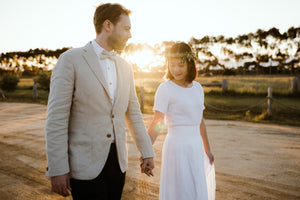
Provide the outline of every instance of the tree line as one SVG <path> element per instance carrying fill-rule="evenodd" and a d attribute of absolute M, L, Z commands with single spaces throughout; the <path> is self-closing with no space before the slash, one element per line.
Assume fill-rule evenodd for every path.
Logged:
<path fill-rule="evenodd" d="M 219 74 L 228 75 L 241 74 L 245 75 L 254 74 L 300 74 L 300 27 L 296 28 L 290 27 L 286 32 L 282 33 L 274 27 L 266 31 L 259 29 L 254 33 L 250 33 L 233 37 L 226 37 L 222 35 L 216 36 L 205 36 L 201 38 L 193 37 L 188 41 L 198 55 L 197 62 L 197 66 L 200 74 Z M 70 47 L 65 48 L 53 50 L 41 49 L 31 49 L 25 52 L 18 51 L 16 52 L 1 53 L 0 58 L 0 76 L 7 73 L 17 74 L 19 76 L 35 76 L 44 71 L 48 71 L 52 69 L 57 61 L 58 57 Z M 164 56 L 166 52 L 175 41 L 165 41 L 160 44 L 152 46 L 148 44 L 139 44 L 129 43 L 121 54 L 126 55 L 130 55 L 137 51 L 141 51 L 146 48 L 152 50 L 155 56 Z M 166 63 L 162 63 L 158 66 L 153 68 L 152 71 L 161 71 L 166 69 Z M 135 68 L 139 67 L 134 63 L 132 63 Z"/>
<path fill-rule="evenodd" d="M 299 60 L 300 56 L 300 27 L 296 28 L 292 27 L 285 32 L 281 34 L 278 29 L 274 27 L 266 31 L 259 29 L 256 32 L 238 36 L 234 38 L 231 37 L 227 38 L 221 35 L 216 37 L 212 36 L 206 36 L 200 39 L 191 38 L 190 43 L 194 48 L 198 54 L 203 55 L 204 59 L 199 59 L 198 61 L 203 66 L 202 71 L 209 72 L 215 68 L 220 73 L 252 74 L 300 74 L 300 64 Z M 212 52 L 213 47 L 217 47 L 223 55 L 223 59 L 217 56 Z"/>

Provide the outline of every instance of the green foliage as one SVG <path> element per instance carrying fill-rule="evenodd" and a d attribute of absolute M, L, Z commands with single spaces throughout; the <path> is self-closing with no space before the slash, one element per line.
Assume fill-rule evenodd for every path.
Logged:
<path fill-rule="evenodd" d="M 43 72 L 39 74 L 37 78 L 37 80 L 38 88 L 49 91 L 50 89 L 50 78 L 51 78 L 50 74 L 46 72 Z"/>
<path fill-rule="evenodd" d="M 7 74 L 3 76 L 0 81 L 0 88 L 6 91 L 11 92 L 9 91 L 14 91 L 17 87 L 19 80 L 19 78 L 17 76 L 9 74 Z"/>
<path fill-rule="evenodd" d="M 236 75 L 236 72 L 235 71 L 231 69 L 225 68 L 222 74 L 225 75 Z"/>
<path fill-rule="evenodd" d="M 7 102 L 11 102 L 30 103 L 34 103 L 47 104 L 47 100 L 49 95 L 49 92 L 45 90 L 38 90 L 38 98 L 35 102 L 33 99 L 33 94 L 32 90 L 24 89 L 20 89 L 19 87 L 13 92 L 8 92 L 5 94 L 5 98 L 6 97 L 4 101 Z"/>
<path fill-rule="evenodd" d="M 255 116 L 254 120 L 256 121 L 271 120 L 272 118 L 271 114 L 270 116 L 269 113 L 266 111 L 263 112 L 259 115 Z"/>

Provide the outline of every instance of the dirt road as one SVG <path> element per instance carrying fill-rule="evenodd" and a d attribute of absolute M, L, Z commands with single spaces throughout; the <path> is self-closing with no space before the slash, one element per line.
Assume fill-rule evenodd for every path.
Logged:
<path fill-rule="evenodd" d="M 271 200 L 280 199 L 285 200 L 300 199 L 300 127 L 295 127 L 259 124 L 242 122 L 206 120 L 207 127 L 210 141 L 215 157 L 217 189 L 216 200 L 236 200 L 240 199 Z M 0 103 L 0 200 L 11 200 L 20 199 L 24 200 L 73 199 L 60 197 L 50 191 L 50 182 L 45 176 L 46 165 L 44 128 L 45 124 L 46 106 L 42 105 L 11 103 Z M 160 167 L 161 161 L 161 148 L 165 137 L 165 133 L 160 136 L 154 146 L 156 154 L 155 162 L 156 166 L 155 177 L 150 178 L 139 173 L 139 154 L 129 133 L 128 135 L 129 165 L 126 179 L 126 183 L 122 200 L 147 200 L 158 199 Z M 147 125 L 152 115 L 143 115 Z"/>

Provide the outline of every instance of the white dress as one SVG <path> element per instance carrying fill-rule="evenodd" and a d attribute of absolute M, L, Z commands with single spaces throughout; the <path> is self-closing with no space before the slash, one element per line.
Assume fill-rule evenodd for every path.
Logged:
<path fill-rule="evenodd" d="M 159 197 L 160 200 L 215 200 L 215 171 L 214 164 L 211 165 L 205 152 L 200 132 L 200 125 L 202 118 L 204 108 L 204 94 L 201 85 L 197 82 L 193 81 L 193 86 L 189 88 L 184 88 L 169 80 L 160 85 L 155 95 L 155 101 L 153 109 L 161 112 L 165 114 L 168 127 L 168 132 L 163 147 L 162 162 Z"/>

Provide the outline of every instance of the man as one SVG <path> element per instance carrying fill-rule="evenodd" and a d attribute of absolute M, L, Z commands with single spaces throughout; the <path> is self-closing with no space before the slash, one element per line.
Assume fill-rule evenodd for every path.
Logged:
<path fill-rule="evenodd" d="M 132 67 L 124 60 L 118 56 L 115 56 L 113 50 L 118 51 L 124 48 L 128 39 L 131 38 L 131 26 L 129 17 L 130 11 L 118 4 L 111 4 L 107 3 L 97 7 L 94 16 L 94 22 L 96 33 L 96 39 L 81 48 L 71 49 L 61 55 L 52 73 L 50 91 L 47 110 L 46 137 L 47 159 L 48 164 L 46 176 L 51 177 L 52 190 L 63 196 L 68 196 L 70 190 L 74 199 L 120 199 L 125 181 L 125 172 L 127 168 L 127 156 L 125 126 L 125 119 L 143 159 L 141 166 L 141 171 L 149 176 L 153 175 L 152 170 L 154 166 L 153 158 L 154 154 L 150 138 L 147 134 L 139 107 L 134 84 Z"/>

